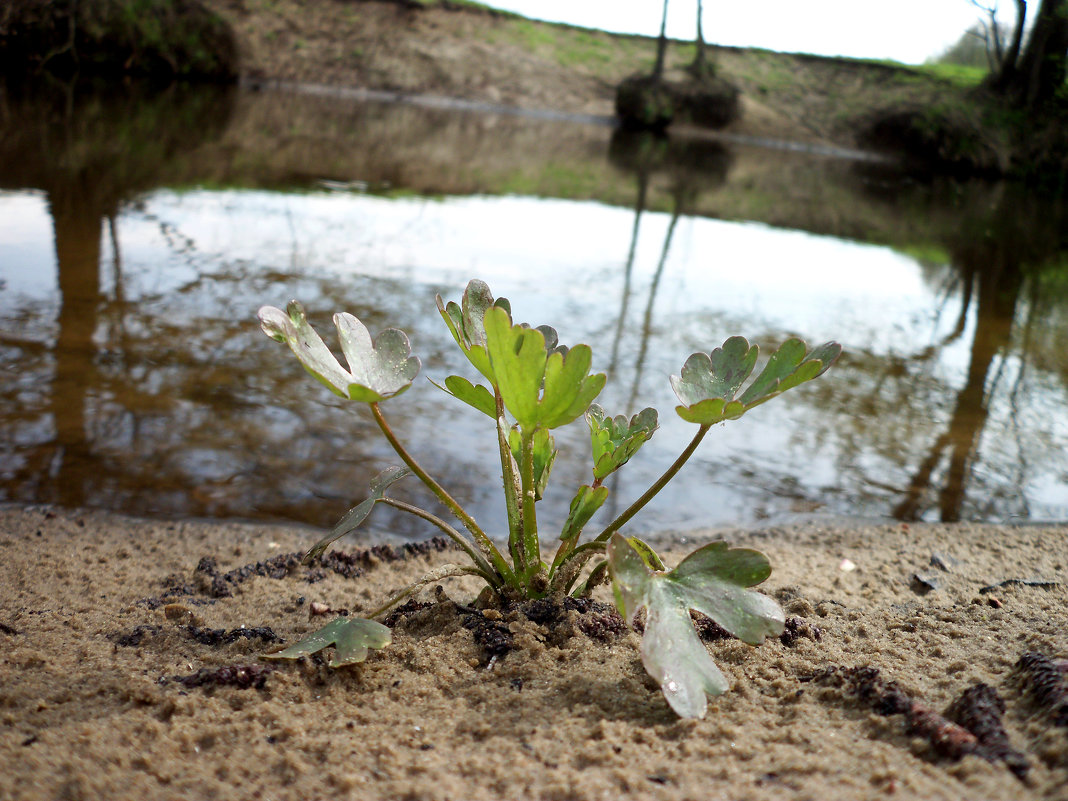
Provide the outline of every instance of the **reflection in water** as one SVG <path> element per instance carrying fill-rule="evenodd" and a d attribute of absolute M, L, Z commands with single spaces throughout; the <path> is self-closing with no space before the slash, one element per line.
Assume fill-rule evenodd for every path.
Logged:
<path fill-rule="evenodd" d="M 1011 381 L 1010 405 L 1016 406 L 1028 357 L 1029 330 L 1039 298 L 1035 296 L 1044 272 L 1055 271 L 1068 243 L 1063 215 L 1054 200 L 1037 203 L 1032 195 L 1001 191 L 985 209 L 963 216 L 958 232 L 947 242 L 962 297 L 960 318 L 947 343 L 964 333 L 966 314 L 975 314 L 966 380 L 955 396 L 950 419 L 911 478 L 902 500 L 893 509 L 894 516 L 904 520 L 920 519 L 932 495 L 936 495 L 939 520 L 961 521 L 970 476 L 973 472 L 983 431 L 989 418 L 991 399 L 1004 382 Z M 1020 470 L 1010 485 L 1015 497 L 1005 500 L 1026 518 L 1028 494 Z M 947 462 L 940 487 L 932 487 L 934 472 L 942 461 Z M 1013 333 L 1019 319 L 1022 334 L 1018 355 L 1013 353 Z M 1024 290 L 1031 293 L 1028 315 L 1020 321 Z M 1016 378 L 1006 375 L 1012 361 L 1016 362 Z M 996 504 L 986 504 L 986 514 L 995 514 Z"/>
<path fill-rule="evenodd" d="M 297 364 L 263 337 L 253 321 L 256 307 L 300 296 L 324 333 L 336 308 L 354 312 L 375 331 L 393 324 L 408 331 L 430 377 L 467 372 L 433 310 L 434 293 L 456 298 L 468 277 L 483 277 L 530 322 L 555 324 L 565 342 L 590 341 L 611 378 L 601 402 L 614 414 L 656 405 L 663 428 L 612 486 L 615 503 L 628 503 L 671 461 L 693 432 L 675 417 L 667 378 L 693 350 L 707 350 L 735 332 L 772 346 L 789 334 L 844 341 L 848 356 L 814 388 L 720 429 L 642 523 L 646 529 L 739 522 L 806 511 L 943 520 L 1068 517 L 1065 334 L 1068 330 L 1067 226 L 1063 207 L 987 185 L 915 184 L 807 156 L 629 135 L 594 126 L 276 96 L 182 93 L 118 104 L 94 98 L 47 107 L 5 99 L 0 114 L 0 186 L 19 191 L 0 194 L 0 365 L 6 378 L 0 393 L 0 500 L 105 506 L 129 513 L 277 518 L 327 525 L 363 495 L 369 477 L 394 460 L 369 418 L 308 382 Z M 464 415 L 425 383 L 384 407 L 399 432 L 489 529 L 504 530 L 491 451 L 480 458 L 477 443 L 493 444 L 477 414 Z M 570 488 L 588 478 L 582 424 L 558 432 L 562 451 L 543 520 L 565 517 Z M 373 528 L 409 537 L 426 534 L 419 520 L 376 511 Z M 485 197 L 430 200 L 436 194 L 539 194 L 598 199 L 600 204 Z M 47 212 L 53 228 L 50 246 L 25 233 Z M 913 256 L 800 231 L 888 244 Z M 199 184 L 233 187 L 214 191 L 158 191 Z M 49 287 L 38 277 L 53 264 L 59 275 Z M 303 192 L 263 192 L 280 184 Z M 410 485 L 415 502 L 434 503 Z"/>

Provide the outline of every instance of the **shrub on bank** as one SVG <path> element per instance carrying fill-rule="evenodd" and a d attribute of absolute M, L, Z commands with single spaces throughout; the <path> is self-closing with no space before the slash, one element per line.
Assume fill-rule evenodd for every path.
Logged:
<path fill-rule="evenodd" d="M 233 81 L 239 69 L 235 36 L 226 22 L 195 0 L 11 0 L 0 9 L 0 67 L 9 77 L 46 72 L 62 75 L 89 74 L 149 76 L 166 79 L 183 78 Z"/>

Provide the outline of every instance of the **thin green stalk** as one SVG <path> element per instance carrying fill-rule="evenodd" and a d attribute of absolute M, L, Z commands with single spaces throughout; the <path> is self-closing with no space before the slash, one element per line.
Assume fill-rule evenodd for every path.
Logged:
<path fill-rule="evenodd" d="M 522 502 L 523 546 L 524 568 L 521 574 L 528 585 L 530 580 L 541 564 L 535 505 L 536 497 L 534 482 L 534 463 L 533 432 L 521 427 L 521 458 L 520 473 L 522 488 Z"/>
<path fill-rule="evenodd" d="M 378 403 L 369 403 L 370 408 L 379 427 L 398 455 L 412 471 L 464 525 L 468 529 L 483 552 L 506 583 L 516 586 L 515 574 L 490 539 L 474 520 L 451 495 L 423 469 L 407 451 L 395 436 L 380 410 Z"/>
<path fill-rule="evenodd" d="M 576 547 L 561 558 L 558 566 L 554 566 L 550 587 L 552 592 L 568 592 L 586 563 L 593 556 L 604 553 L 606 549 L 606 543 L 597 541 L 591 541 Z"/>
<path fill-rule="evenodd" d="M 522 547 L 522 514 L 520 506 L 521 489 L 515 470 L 516 466 L 510 448 L 504 413 L 504 403 L 499 391 L 495 391 L 495 396 L 497 415 L 497 431 L 509 532 L 509 549 L 516 573 L 522 573 L 524 566 L 524 559 Z"/>
<path fill-rule="evenodd" d="M 480 570 L 486 574 L 487 580 L 494 589 L 498 589 L 498 582 L 493 579 L 495 572 L 484 556 L 476 550 L 463 534 L 455 529 L 442 519 L 414 505 L 389 497 L 382 497 L 381 502 L 421 518 L 438 527 L 464 551 Z"/>
<path fill-rule="evenodd" d="M 690 457 L 699 445 L 711 426 L 704 423 L 700 428 L 690 443 L 675 461 L 655 483 L 601 532 L 595 541 L 602 542 L 607 540 L 624 525 L 669 483 Z"/>
<path fill-rule="evenodd" d="M 602 560 L 594 566 L 586 580 L 583 584 L 572 593 L 573 597 L 579 598 L 584 597 L 588 597 L 597 586 L 605 581 L 605 575 L 608 571 L 609 567 L 607 560 Z"/>
<path fill-rule="evenodd" d="M 464 565 L 447 564 L 436 569 L 419 580 L 390 597 L 386 602 L 364 616 L 368 619 L 372 619 L 383 614 L 427 584 L 440 581 L 446 578 L 468 575 L 477 575 L 489 581 L 489 577 L 484 574 L 478 568 Z"/>

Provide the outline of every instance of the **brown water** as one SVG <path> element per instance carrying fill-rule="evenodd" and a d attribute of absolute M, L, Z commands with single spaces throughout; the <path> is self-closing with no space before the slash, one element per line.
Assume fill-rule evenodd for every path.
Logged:
<path fill-rule="evenodd" d="M 344 404 L 309 379 L 285 348 L 264 338 L 253 317 L 258 306 L 300 297 L 329 343 L 333 310 L 350 310 L 376 331 L 389 325 L 407 330 L 430 378 L 470 372 L 433 307 L 436 292 L 455 299 L 472 276 L 512 299 L 517 318 L 557 326 L 565 343 L 588 342 L 610 382 L 600 401 L 611 413 L 658 407 L 662 427 L 612 487 L 617 510 L 643 490 L 687 443 L 693 429 L 677 418 L 667 379 L 693 350 L 708 350 L 735 332 L 767 345 L 791 335 L 843 342 L 847 354 L 827 376 L 712 432 L 692 463 L 636 523 L 636 530 L 743 524 L 814 513 L 916 520 L 1068 520 L 1068 227 L 1063 206 L 1007 185 L 916 180 L 870 163 L 691 137 L 665 142 L 619 134 L 606 125 L 285 94 L 172 90 L 120 100 L 0 96 L 0 501 L 103 507 L 141 515 L 286 519 L 326 526 L 364 495 L 370 476 L 396 462 L 365 410 Z M 411 449 L 486 526 L 503 529 L 492 428 L 475 411 L 458 407 L 421 376 L 412 390 L 383 408 Z M 562 522 L 574 486 L 588 479 L 588 435 L 581 421 L 557 435 L 562 452 L 540 517 L 545 531 Z M 378 508 L 368 525 L 375 534 L 425 535 L 423 524 Z M 431 504 L 411 479 L 395 493 Z"/>

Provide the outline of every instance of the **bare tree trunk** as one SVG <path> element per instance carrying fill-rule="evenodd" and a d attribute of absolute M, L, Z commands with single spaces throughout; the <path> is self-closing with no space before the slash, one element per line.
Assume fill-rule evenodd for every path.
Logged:
<path fill-rule="evenodd" d="M 998 48 L 996 65 L 987 81 L 990 86 L 996 90 L 1004 90 L 1015 77 L 1027 15 L 1027 5 L 1026 0 L 1015 0 L 1017 12 L 1011 40 L 1007 50 L 1002 54 Z M 993 16 L 995 8 L 990 12 Z"/>
<path fill-rule="evenodd" d="M 708 67 L 706 56 L 706 45 L 703 33 L 703 4 L 702 0 L 697 0 L 696 41 L 696 52 L 694 61 L 692 65 L 692 71 L 699 76 L 703 74 L 707 71 Z"/>
<path fill-rule="evenodd" d="M 658 82 L 662 79 L 665 63 L 667 41 L 666 36 L 666 26 L 669 0 L 664 0 L 661 25 L 657 49 L 657 54 L 653 74 L 654 79 Z"/>
<path fill-rule="evenodd" d="M 1032 31 L 1023 53 L 1019 54 L 1023 23 L 1022 14 L 1018 19 L 1018 25 L 1011 44 L 998 75 L 987 85 L 1015 105 L 1030 109 L 1052 99 L 1064 84 L 1068 67 L 1068 0 L 1041 0 Z M 1017 0 L 1018 11 L 1027 3 Z"/>
<path fill-rule="evenodd" d="M 1015 64 L 1018 59 L 1022 43 L 1023 33 L 1027 15 L 1027 5 L 1026 0 L 1016 0 L 1016 20 L 1011 42 L 1008 49 L 1001 60 L 1002 64 L 1010 63 Z"/>
<path fill-rule="evenodd" d="M 1030 108 L 1052 98 L 1064 83 L 1066 76 L 1066 59 L 1068 55 L 1068 0 L 1042 0 L 1028 44 L 1019 61 L 1016 97 L 1025 107 Z"/>

